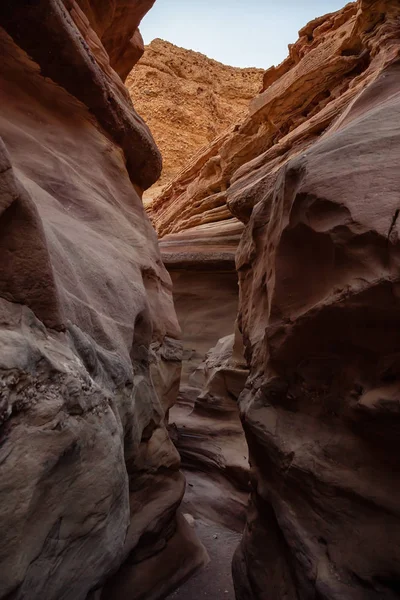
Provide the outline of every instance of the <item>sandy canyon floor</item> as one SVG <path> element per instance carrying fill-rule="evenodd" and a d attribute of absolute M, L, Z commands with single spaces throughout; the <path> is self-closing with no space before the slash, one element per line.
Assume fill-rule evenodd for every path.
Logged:
<path fill-rule="evenodd" d="M 196 531 L 199 537 L 206 548 L 211 560 L 208 565 L 200 570 L 190 579 L 168 597 L 168 600 L 195 600 L 205 598 L 212 600 L 235 600 L 235 597 L 231 573 L 231 564 L 233 555 L 240 540 L 241 534 L 214 524 L 206 523 L 200 520 L 196 520 L 195 525 Z"/>

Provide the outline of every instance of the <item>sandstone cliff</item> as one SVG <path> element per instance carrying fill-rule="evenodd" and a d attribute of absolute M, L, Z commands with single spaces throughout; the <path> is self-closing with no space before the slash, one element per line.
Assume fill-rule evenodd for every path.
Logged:
<path fill-rule="evenodd" d="M 38 3 L 25 0 L 5 0 L 0 9 L 1 80 L 0 91 L 0 437 L 0 599 L 82 600 L 130 598 L 159 598 L 206 559 L 203 551 L 177 512 L 184 490 L 179 457 L 166 431 L 166 417 L 178 390 L 181 362 L 180 332 L 172 302 L 171 280 L 162 263 L 155 235 L 140 200 L 141 191 L 155 182 L 161 170 L 161 158 L 147 126 L 135 112 L 122 80 L 140 53 L 139 19 L 154 2 L 47 0 Z"/>
<path fill-rule="evenodd" d="M 400 267 L 399 219 L 400 77 L 400 5 L 388 0 L 361 0 L 305 26 L 285 63 L 266 72 L 263 87 L 243 121 L 199 152 L 149 210 L 162 238 L 160 255 L 154 231 L 142 207 L 141 194 L 160 176 L 161 158 L 148 128 L 135 111 L 122 81 L 142 50 L 138 22 L 153 1 L 7 0 L 0 8 L 1 81 L 0 160 L 0 600 L 157 600 L 206 560 L 205 553 L 178 512 L 185 487 L 175 441 L 192 482 L 186 501 L 192 511 L 236 529 L 242 526 L 248 487 L 247 455 L 239 419 L 245 431 L 251 466 L 251 496 L 243 539 L 233 563 L 237 600 L 393 600 L 399 597 L 400 564 L 399 463 L 396 446 L 399 438 L 400 346 L 398 338 Z M 184 343 L 181 385 L 181 334 L 172 302 L 172 285 Z"/>
<path fill-rule="evenodd" d="M 151 206 L 150 215 L 162 237 L 163 254 L 171 271 L 182 265 L 197 271 L 211 268 L 220 274 L 234 254 L 239 234 L 243 231 L 236 259 L 240 285 L 239 319 L 250 375 L 238 402 L 250 452 L 252 493 L 245 534 L 234 562 L 234 578 L 238 600 L 387 599 L 399 598 L 400 558 L 399 467 L 395 446 L 400 430 L 398 404 L 400 347 L 396 331 L 400 308 L 398 295 L 400 250 L 398 232 L 400 173 L 398 168 L 400 100 L 400 5 L 386 0 L 359 0 L 338 12 L 315 20 L 304 28 L 285 62 L 265 74 L 263 92 L 252 102 L 249 114 L 235 131 L 224 134 L 188 165 Z"/>
<path fill-rule="evenodd" d="M 263 70 L 257 69 L 243 69 L 226 66 L 199 53 L 181 48 L 163 40 L 157 39 L 146 47 L 144 56 L 130 74 L 126 82 L 136 109 L 149 126 L 161 151 L 163 158 L 163 172 L 161 178 L 154 187 L 145 194 L 146 200 L 155 197 L 167 183 L 183 169 L 196 152 L 211 142 L 216 136 L 241 120 L 248 108 L 249 102 L 261 90 Z"/>

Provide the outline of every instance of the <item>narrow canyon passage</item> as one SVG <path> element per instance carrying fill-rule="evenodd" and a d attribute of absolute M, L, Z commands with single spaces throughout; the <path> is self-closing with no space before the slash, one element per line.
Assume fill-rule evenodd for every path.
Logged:
<path fill-rule="evenodd" d="M 221 600 L 400 600 L 400 228 L 400 3 L 389 0 L 358 0 L 303 26 L 283 63 L 267 70 L 231 68 L 158 39 L 145 50 L 138 25 L 155 0 L 4 0 L 0 7 L 0 479 L 0 600 Z M 164 174 L 158 140 L 166 156 Z"/>
<path fill-rule="evenodd" d="M 237 326 L 243 337 L 248 377 L 241 382 L 238 403 L 250 455 L 251 498 L 246 510 L 246 527 L 233 561 L 233 576 L 237 600 L 392 599 L 400 597 L 399 461 L 393 445 L 400 434 L 397 409 L 400 347 L 397 334 L 399 261 L 396 191 L 400 183 L 395 165 L 398 154 L 399 79 L 398 50 L 400 41 L 399 6 L 392 3 L 365 1 L 349 4 L 341 11 L 314 20 L 302 29 L 285 62 L 265 73 L 262 93 L 255 97 L 243 121 L 200 152 L 147 208 L 160 237 L 163 257 L 175 283 L 178 316 L 182 264 L 193 276 L 194 291 L 201 286 L 201 272 L 207 260 L 224 290 L 229 290 L 220 265 L 234 257 L 239 283 Z M 196 437 L 213 406 L 214 394 L 202 393 L 191 417 L 180 416 L 181 427 L 191 420 Z M 193 351 L 210 323 L 222 324 L 230 311 L 228 298 L 220 300 L 221 317 L 202 315 L 201 325 L 192 335 Z M 199 461 L 197 444 L 207 456 L 207 447 L 196 438 L 180 440 L 183 461 Z M 206 360 L 214 371 L 223 343 Z M 197 590 L 194 582 L 177 596 L 184 600 Z M 187 400 L 187 393 L 179 392 L 178 415 Z M 216 385 L 216 395 L 226 396 L 225 381 Z M 190 489 L 191 506 L 197 502 L 196 492 Z M 213 283 L 205 287 L 213 297 Z"/>
<path fill-rule="evenodd" d="M 239 417 L 238 398 L 244 386 L 248 374 L 241 344 L 234 345 L 234 333 L 238 302 L 238 284 L 234 261 L 234 255 L 242 228 L 218 226 L 199 226 L 186 233 L 168 235 L 160 243 L 163 260 L 172 278 L 174 303 L 182 330 L 183 353 L 182 374 L 177 403 L 171 409 L 169 415 L 169 433 L 180 454 L 187 485 L 181 508 L 185 516 L 192 523 L 210 558 L 210 563 L 170 596 L 178 600 L 199 597 L 234 599 L 231 565 L 234 553 L 239 543 L 245 522 L 245 511 L 250 490 L 249 483 L 247 447 Z"/>
<path fill-rule="evenodd" d="M 228 528 L 205 522 L 200 519 L 195 522 L 195 530 L 208 553 L 210 561 L 206 566 L 192 575 L 192 577 L 170 595 L 167 600 L 195 600 L 199 598 L 207 598 L 211 600 L 235 600 L 235 595 L 232 577 L 232 559 L 240 541 L 242 535 Z"/>

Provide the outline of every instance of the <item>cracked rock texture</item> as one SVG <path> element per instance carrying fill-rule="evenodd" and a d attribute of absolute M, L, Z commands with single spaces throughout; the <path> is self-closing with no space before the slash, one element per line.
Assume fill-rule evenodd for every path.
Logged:
<path fill-rule="evenodd" d="M 400 344 L 398 339 L 400 246 L 398 241 L 400 172 L 398 168 L 400 141 L 400 5 L 387 0 L 360 0 L 335 13 L 317 19 L 303 28 L 286 61 L 265 73 L 263 92 L 252 101 L 249 114 L 237 130 L 220 137 L 192 162 L 150 207 L 151 218 L 165 240 L 198 239 L 197 232 L 208 228 L 220 245 L 221 232 L 243 223 L 244 230 L 236 257 L 240 288 L 238 327 L 242 334 L 250 375 L 238 402 L 250 452 L 252 493 L 244 536 L 232 566 L 238 600 L 305 600 L 314 599 L 393 600 L 400 597 L 400 465 L 395 447 L 399 438 Z"/>
<path fill-rule="evenodd" d="M 241 121 L 248 108 L 249 103 L 262 87 L 263 70 L 254 68 L 237 68 L 224 65 L 200 53 L 178 47 L 162 39 L 154 39 L 145 49 L 144 56 L 131 72 L 126 82 L 132 98 L 135 108 L 148 124 L 162 153 L 163 159 L 163 172 L 161 178 L 144 196 L 146 202 L 150 202 L 187 164 L 190 159 L 217 136 Z"/>
<path fill-rule="evenodd" d="M 140 53 L 138 22 L 152 2 L 43 0 L 39 3 L 17 0 L 3 2 L 0 11 L 1 80 L 0 93 L 0 512 L 0 599 L 14 600 L 159 599 L 207 559 L 190 528 L 177 513 L 185 485 L 178 454 L 167 433 L 166 420 L 178 392 L 182 350 L 180 332 L 173 306 L 170 278 L 161 261 L 156 235 L 142 207 L 141 192 L 158 178 L 162 161 L 148 128 L 134 110 L 122 80 Z"/>

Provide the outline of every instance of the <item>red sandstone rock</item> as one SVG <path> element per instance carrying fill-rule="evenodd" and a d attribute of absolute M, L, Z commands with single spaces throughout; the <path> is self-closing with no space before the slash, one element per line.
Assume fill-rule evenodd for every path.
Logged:
<path fill-rule="evenodd" d="M 234 334 L 221 339 L 207 354 L 205 359 L 191 375 L 187 385 L 181 384 L 178 404 L 170 411 L 170 422 L 175 430 L 173 438 L 182 458 L 182 467 L 186 474 L 189 485 L 186 492 L 184 503 L 185 509 L 194 515 L 212 523 L 219 523 L 232 530 L 242 533 L 249 490 L 249 480 L 247 450 L 237 408 L 237 400 L 244 386 L 248 373 L 243 361 L 242 348 L 234 348 Z"/>
<path fill-rule="evenodd" d="M 126 598 L 126 582 L 135 577 L 129 598 L 160 598 L 205 560 L 205 554 L 176 512 L 185 488 L 178 454 L 166 432 L 166 417 L 178 390 L 181 361 L 180 332 L 172 302 L 171 281 L 161 261 L 156 236 L 142 206 L 140 191 L 154 182 L 160 172 L 160 156 L 149 131 L 135 111 L 101 41 L 120 38 L 122 51 L 147 3 L 133 2 L 138 19 L 126 17 L 123 33 L 95 30 L 77 4 L 50 0 L 38 3 L 20 0 L 3 3 L 0 9 L 0 41 L 2 61 L 0 68 L 0 259 L 0 599 L 71 600 Z M 103 14 L 101 3 L 90 3 L 93 14 Z"/>
<path fill-rule="evenodd" d="M 247 598 L 254 581 L 260 589 L 251 598 L 309 598 L 313 593 L 322 598 L 396 598 L 400 563 L 399 464 L 392 447 L 400 431 L 398 420 L 398 342 L 396 332 L 399 310 L 398 297 L 400 254 L 397 229 L 399 179 L 396 148 L 400 140 L 397 122 L 400 115 L 400 68 L 396 60 L 362 91 L 328 132 L 306 152 L 292 159 L 281 169 L 270 195 L 255 207 L 238 254 L 242 296 L 241 319 L 252 373 L 241 399 L 241 411 L 252 458 L 254 493 L 248 528 L 235 564 L 238 598 Z M 261 559 L 263 566 L 260 570 L 253 559 Z"/>
<path fill-rule="evenodd" d="M 61 0 L 46 0 L 34 6 L 27 0 L 17 0 L 13 2 L 7 2 L 1 9 L 1 23 L 7 33 L 40 67 L 42 76 L 50 79 L 86 106 L 95 117 L 99 124 L 105 131 L 124 151 L 127 169 L 133 183 L 144 189 L 152 185 L 161 173 L 161 158 L 149 130 L 143 121 L 134 111 L 127 91 L 119 77 L 113 70 L 101 41 L 91 28 L 78 4 L 69 0 L 65 7 Z M 46 43 L 37 44 L 37 39 L 46 40 Z M 49 54 L 48 47 L 52 49 Z"/>
<path fill-rule="evenodd" d="M 183 354 L 182 375 L 177 405 L 169 412 L 174 434 L 173 438 L 182 458 L 182 466 L 189 484 L 184 503 L 187 511 L 208 521 L 221 524 L 236 531 L 243 531 L 244 511 L 248 495 L 248 473 L 247 450 L 237 408 L 237 398 L 245 383 L 247 372 L 243 364 L 243 355 L 237 349 L 232 357 L 233 330 L 238 308 L 238 285 L 234 262 L 234 255 L 242 228 L 241 224 L 220 230 L 217 224 L 199 226 L 190 231 L 166 236 L 161 241 L 162 256 L 172 278 L 175 307 L 182 330 Z"/>
<path fill-rule="evenodd" d="M 242 220 L 247 220 L 253 206 L 268 187 L 278 169 L 287 159 L 314 143 L 358 93 L 396 54 L 396 21 L 390 10 L 380 22 L 384 3 L 360 4 L 350 3 L 341 11 L 317 20 L 302 30 L 300 39 L 291 47 L 290 56 L 282 65 L 269 71 L 264 82 L 265 89 L 251 104 L 249 116 L 235 130 L 219 137 L 207 148 L 196 156 L 186 168 L 152 204 L 147 210 L 157 230 L 161 236 L 186 230 L 201 223 L 219 222 L 221 228 L 232 216 L 227 207 Z M 381 49 L 381 41 L 389 36 L 387 44 Z M 260 174 L 258 185 L 253 185 Z M 261 176 L 261 166 L 265 167 Z"/>
<path fill-rule="evenodd" d="M 243 333 L 250 376 L 239 401 L 250 454 L 253 493 L 246 530 L 233 570 L 238 600 L 387 599 L 399 598 L 400 549 L 399 468 L 395 445 L 398 438 L 399 346 L 397 337 L 399 268 L 398 226 L 400 81 L 399 61 L 400 7 L 395 2 L 361 0 L 334 14 L 319 18 L 303 29 L 286 62 L 266 73 L 263 92 L 252 103 L 248 117 L 237 130 L 217 140 L 188 167 L 150 207 L 151 218 L 164 239 L 196 239 L 196 227 L 204 221 L 219 234 L 209 241 L 208 259 L 221 240 L 219 233 L 233 225 L 227 208 L 246 225 L 236 259 L 240 282 L 239 325 Z"/>
<path fill-rule="evenodd" d="M 155 0 L 136 0 L 132 3 L 121 0 L 64 0 L 65 6 L 72 6 L 78 4 L 87 16 L 93 30 L 101 41 L 109 57 L 111 67 L 120 75 L 121 79 L 125 80 L 133 66 L 140 58 L 144 51 L 144 44 L 138 27 L 143 17 L 153 5 Z"/>
<path fill-rule="evenodd" d="M 270 194 L 255 207 L 237 256 L 241 285 L 241 316 L 251 373 L 241 400 L 241 413 L 250 449 L 254 492 L 248 527 L 234 566 L 238 598 L 309 598 L 315 594 L 321 598 L 397 598 L 400 563 L 399 462 L 392 448 L 400 432 L 398 402 L 399 382 L 397 325 L 400 305 L 398 299 L 400 256 L 397 227 L 399 175 L 397 161 L 400 133 L 397 125 L 400 114 L 400 67 L 396 59 L 361 92 L 320 140 L 281 168 Z M 257 591 L 248 596 L 255 584 Z"/>
<path fill-rule="evenodd" d="M 150 202 L 188 163 L 195 154 L 210 143 L 215 137 L 242 120 L 247 111 L 250 100 L 260 91 L 262 84 L 262 70 L 253 68 L 237 68 L 224 65 L 200 53 L 178 47 L 161 39 L 155 39 L 146 47 L 144 56 L 131 72 L 126 82 L 136 110 L 142 115 L 152 132 L 163 157 L 163 168 L 162 177 L 144 196 L 146 202 Z"/>

